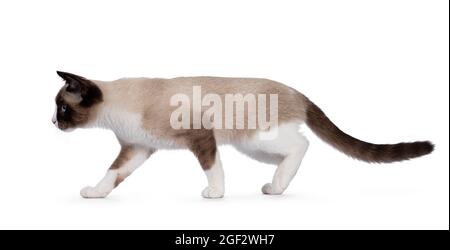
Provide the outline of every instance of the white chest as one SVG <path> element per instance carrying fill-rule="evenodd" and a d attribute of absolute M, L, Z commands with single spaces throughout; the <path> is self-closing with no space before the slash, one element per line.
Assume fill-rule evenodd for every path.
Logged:
<path fill-rule="evenodd" d="M 115 109 L 114 110 L 108 109 L 110 110 L 103 110 L 102 114 L 97 122 L 97 126 L 109 129 L 113 131 L 119 140 L 125 143 L 130 144 L 135 144 L 147 147 L 159 149 L 174 149 L 181 148 L 181 146 L 176 144 L 174 140 L 160 138 L 156 136 L 152 135 L 151 131 L 143 129 L 142 123 L 142 119 L 141 115 Z"/>

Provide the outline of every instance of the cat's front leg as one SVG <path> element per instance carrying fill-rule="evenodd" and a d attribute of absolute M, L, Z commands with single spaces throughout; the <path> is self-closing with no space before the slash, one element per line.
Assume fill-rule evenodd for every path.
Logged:
<path fill-rule="evenodd" d="M 89 186 L 84 188 L 80 191 L 81 196 L 85 198 L 104 198 L 128 176 L 142 164 L 155 150 L 134 145 L 122 145 L 121 151 L 111 166 L 102 180 L 94 187 Z"/>
<path fill-rule="evenodd" d="M 208 183 L 208 187 L 205 188 L 202 192 L 202 196 L 205 198 L 222 198 L 224 194 L 224 174 L 221 162 L 218 151 L 216 151 L 214 163 L 212 163 L 210 168 L 204 171 L 207 177 Z"/>
<path fill-rule="evenodd" d="M 197 157 L 207 177 L 208 182 L 208 186 L 202 191 L 202 196 L 205 198 L 222 198 L 224 194 L 224 174 L 213 131 L 211 130 L 192 130 L 186 133 L 186 138 L 188 143 L 188 147 Z"/>

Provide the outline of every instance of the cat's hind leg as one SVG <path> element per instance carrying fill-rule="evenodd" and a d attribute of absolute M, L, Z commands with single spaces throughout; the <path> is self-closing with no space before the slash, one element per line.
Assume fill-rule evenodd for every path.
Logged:
<path fill-rule="evenodd" d="M 104 198 L 127 177 L 147 160 L 148 157 L 156 150 L 133 145 L 122 145 L 121 151 L 111 166 L 102 180 L 94 187 L 89 186 L 84 188 L 80 191 L 81 196 L 85 198 Z"/>
<path fill-rule="evenodd" d="M 271 183 L 267 183 L 262 187 L 262 191 L 264 194 L 277 195 L 282 194 L 286 189 L 297 172 L 300 165 L 309 145 L 308 140 L 300 133 L 298 124 L 294 123 L 287 124 L 283 124 L 278 127 L 277 136 L 269 140 L 268 137 L 257 134 L 251 139 L 239 145 L 234 145 L 238 150 L 261 162 L 278 165 Z M 262 133 L 273 133 L 271 132 L 259 132 Z"/>

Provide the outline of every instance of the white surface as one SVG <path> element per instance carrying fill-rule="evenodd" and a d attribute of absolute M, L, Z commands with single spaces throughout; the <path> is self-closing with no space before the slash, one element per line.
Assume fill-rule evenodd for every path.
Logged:
<path fill-rule="evenodd" d="M 161 229 L 449 229 L 449 94 L 449 23 L 449 1 L 160 1 L 41 1 L 0 1 L 0 106 L 2 117 L 0 136 L 2 161 L 0 165 L 0 228 L 136 228 Z M 275 168 L 249 159 L 228 147 L 221 148 L 226 184 L 225 199 L 209 200 L 200 197 L 207 180 L 194 156 L 186 151 L 164 151 L 156 153 L 105 200 L 88 200 L 80 198 L 79 189 L 100 180 L 118 152 L 119 146 L 111 132 L 99 130 L 79 130 L 68 134 L 58 131 L 51 122 L 55 94 L 62 84 L 55 70 L 74 72 L 90 78 L 107 80 L 125 76 L 169 77 L 195 75 L 242 76 L 265 77 L 280 81 L 303 92 L 325 111 L 336 124 L 352 135 L 371 142 L 386 143 L 430 139 L 438 146 L 433 154 L 416 160 L 388 165 L 370 165 L 347 158 L 322 142 L 306 130 L 311 145 L 297 175 L 283 197 L 262 196 L 260 186 L 271 180 Z"/>

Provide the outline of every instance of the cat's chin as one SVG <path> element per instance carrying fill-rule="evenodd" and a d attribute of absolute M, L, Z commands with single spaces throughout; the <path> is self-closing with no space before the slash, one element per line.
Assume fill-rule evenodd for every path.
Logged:
<path fill-rule="evenodd" d="M 76 129 L 74 128 L 66 128 L 64 129 L 60 128 L 61 131 L 69 133 L 70 132 L 74 131 Z"/>

